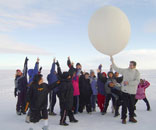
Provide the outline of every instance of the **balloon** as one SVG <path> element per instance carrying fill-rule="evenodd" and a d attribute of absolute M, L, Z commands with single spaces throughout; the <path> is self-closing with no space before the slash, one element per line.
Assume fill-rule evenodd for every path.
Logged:
<path fill-rule="evenodd" d="M 103 6 L 105 7 L 101 8 L 94 13 L 90 20 L 88 28 L 88 32 L 89 38 L 92 44 L 96 49 L 102 53 L 110 56 L 114 55 L 118 53 L 125 48 L 128 43 L 130 36 L 131 29 L 130 28 L 130 24 L 127 17 L 119 8 L 111 6 Z"/>

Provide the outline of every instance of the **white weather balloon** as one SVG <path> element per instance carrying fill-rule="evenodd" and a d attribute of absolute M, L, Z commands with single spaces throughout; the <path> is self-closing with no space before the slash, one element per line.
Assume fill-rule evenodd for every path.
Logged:
<path fill-rule="evenodd" d="M 127 17 L 119 8 L 111 6 L 106 6 L 102 8 L 101 8 L 95 12 L 91 18 L 90 23 L 89 21 L 88 32 L 89 38 L 94 47 L 99 51 L 104 54 L 112 56 L 118 53 L 125 48 L 128 43 L 130 36 L 131 29 L 130 28 L 130 24 Z"/>

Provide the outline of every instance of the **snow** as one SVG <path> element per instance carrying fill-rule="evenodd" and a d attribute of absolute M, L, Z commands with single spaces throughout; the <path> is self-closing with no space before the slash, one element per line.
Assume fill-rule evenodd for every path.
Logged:
<path fill-rule="evenodd" d="M 59 117 L 59 107 L 57 103 L 55 110 L 56 111 L 58 115 L 56 116 L 49 116 L 49 130 L 100 130 L 104 129 L 109 130 L 137 130 L 141 129 L 142 130 L 146 130 L 148 129 L 153 130 L 155 129 L 156 103 L 156 86 L 155 88 L 156 80 L 156 70 L 141 70 L 141 76 L 143 79 L 147 79 L 151 84 L 151 85 L 146 91 L 147 98 L 148 98 L 151 105 L 152 111 L 148 112 L 147 110 L 146 112 L 146 106 L 144 102 L 143 101 L 139 101 L 137 105 L 137 111 L 136 111 L 138 123 L 134 124 L 128 122 L 126 125 L 121 124 L 121 120 L 120 117 L 114 118 L 112 113 L 111 112 L 111 107 L 109 107 L 108 112 L 106 115 L 102 116 L 100 113 L 98 108 L 97 107 L 97 112 L 95 112 L 90 115 L 85 112 L 83 114 L 79 114 L 75 116 L 79 121 L 79 123 L 73 124 L 69 123 L 70 125 L 66 127 L 62 126 L 59 125 L 60 115 Z M 0 70 L 0 101 L 0 130 L 27 130 L 30 126 L 30 124 L 25 123 L 25 115 L 19 116 L 16 115 L 16 99 L 13 94 L 14 90 L 14 71 L 10 70 Z M 43 121 L 40 122 L 34 125 L 35 130 L 41 130 L 41 129 L 43 125 Z M 45 76 L 48 74 L 48 71 L 43 72 Z M 69 121 L 67 117 L 67 122 Z"/>

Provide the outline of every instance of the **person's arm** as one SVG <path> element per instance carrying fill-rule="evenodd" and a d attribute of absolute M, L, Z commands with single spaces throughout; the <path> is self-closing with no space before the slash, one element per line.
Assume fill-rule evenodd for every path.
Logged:
<path fill-rule="evenodd" d="M 59 77 L 61 78 L 62 77 L 62 73 L 60 65 L 58 61 L 56 62 L 57 68 L 57 72 Z"/>
<path fill-rule="evenodd" d="M 145 88 L 147 88 L 151 85 L 150 84 L 149 82 L 145 80 L 144 82 L 145 86 Z"/>
<path fill-rule="evenodd" d="M 99 69 L 97 70 L 98 76 L 98 78 L 101 82 L 106 83 L 107 79 L 106 77 L 102 77 L 102 75 Z"/>
<path fill-rule="evenodd" d="M 55 59 L 54 57 L 51 69 L 50 74 L 54 74 L 55 70 Z"/>
<path fill-rule="evenodd" d="M 72 67 L 72 63 L 71 62 L 70 57 L 68 57 L 67 64 L 70 69 Z"/>
<path fill-rule="evenodd" d="M 136 75 L 134 80 L 128 82 L 129 86 L 138 86 L 138 85 L 140 81 L 140 73 L 137 71 Z"/>
<path fill-rule="evenodd" d="M 112 56 L 111 55 L 110 59 L 112 63 L 112 69 L 113 69 L 118 72 L 118 73 L 123 74 L 123 73 L 125 69 L 124 69 L 117 67 L 115 63 L 114 64 L 114 60 Z"/>
<path fill-rule="evenodd" d="M 26 57 L 25 59 L 23 71 L 23 76 L 27 78 L 27 74 L 28 66 L 28 60 L 30 60 Z"/>

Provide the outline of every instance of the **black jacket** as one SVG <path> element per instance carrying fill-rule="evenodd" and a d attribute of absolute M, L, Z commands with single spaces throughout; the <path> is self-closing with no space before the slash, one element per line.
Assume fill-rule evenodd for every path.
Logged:
<path fill-rule="evenodd" d="M 27 81 L 26 77 L 22 76 L 19 77 L 18 75 L 15 79 L 15 88 L 21 92 L 26 92 L 27 86 Z"/>
<path fill-rule="evenodd" d="M 67 110 L 71 110 L 73 105 L 73 91 L 74 91 L 71 79 L 62 79 L 59 87 L 60 87 L 58 95 L 60 100 L 60 104 L 61 108 Z"/>
<path fill-rule="evenodd" d="M 48 101 L 48 93 L 54 88 L 58 86 L 58 85 L 56 82 L 54 83 L 50 85 L 49 85 L 45 83 L 40 84 L 42 85 L 32 83 L 29 88 L 28 92 L 27 93 L 27 102 L 31 103 L 30 104 L 30 109 L 33 110 L 40 110 L 47 109 Z"/>
<path fill-rule="evenodd" d="M 89 79 L 85 79 L 85 76 L 83 75 L 81 75 L 79 81 L 79 82 L 80 96 L 84 98 L 85 100 L 85 98 L 89 98 L 92 94 L 92 90 L 91 86 L 90 81 Z"/>
<path fill-rule="evenodd" d="M 123 80 L 123 76 L 119 77 L 115 77 L 115 78 L 117 82 L 117 83 L 121 83 Z"/>

